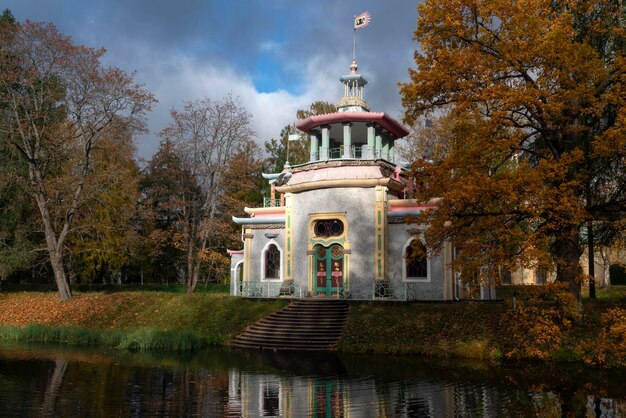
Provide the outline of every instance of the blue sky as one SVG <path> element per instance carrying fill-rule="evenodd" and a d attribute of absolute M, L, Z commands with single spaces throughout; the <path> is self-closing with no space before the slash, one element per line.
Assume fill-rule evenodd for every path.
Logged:
<path fill-rule="evenodd" d="M 337 78 L 348 71 L 352 52 L 352 17 L 363 11 L 371 12 L 373 23 L 357 32 L 357 59 L 361 72 L 370 82 L 366 89 L 366 98 L 373 111 L 383 111 L 400 119 L 402 110 L 397 83 L 408 80 L 407 69 L 413 65 L 412 55 L 417 46 L 412 38 L 417 18 L 417 2 L 405 0 L 325 0 L 307 1 L 285 0 L 177 0 L 5 0 L 1 7 L 10 9 L 18 20 L 50 21 L 77 43 L 107 49 L 105 64 L 137 72 L 136 78 L 159 99 L 159 103 L 149 117 L 150 134 L 138 138 L 139 157 L 148 158 L 157 150 L 159 131 L 167 125 L 169 108 L 182 106 L 183 101 L 205 97 L 218 99 L 229 93 L 236 95 L 252 114 L 257 143 L 261 144 L 280 133 L 282 127 L 294 121 L 296 109 L 306 107 L 315 100 L 337 101 L 342 91 Z"/>

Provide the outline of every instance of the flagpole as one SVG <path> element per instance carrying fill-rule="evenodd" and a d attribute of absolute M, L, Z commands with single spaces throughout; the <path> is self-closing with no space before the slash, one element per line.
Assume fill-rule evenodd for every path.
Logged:
<path fill-rule="evenodd" d="M 289 155 L 290 143 L 289 145 L 290 141 L 288 136 L 287 147 L 287 152 L 286 157 L 285 168 L 290 166 L 289 163 Z"/>
<path fill-rule="evenodd" d="M 354 22 L 353 24 L 353 60 L 355 60 L 356 40 L 356 27 L 354 27 Z M 356 19 L 356 15 L 355 14 L 354 19 Z"/>

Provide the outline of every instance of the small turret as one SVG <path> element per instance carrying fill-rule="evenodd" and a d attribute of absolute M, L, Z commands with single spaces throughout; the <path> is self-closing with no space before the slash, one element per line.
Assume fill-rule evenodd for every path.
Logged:
<path fill-rule="evenodd" d="M 364 87 L 367 83 L 367 81 L 364 77 L 357 73 L 358 67 L 356 60 L 353 59 L 350 68 L 350 74 L 342 76 L 339 80 L 344 84 L 344 95 L 337 104 L 337 112 L 369 112 L 369 106 L 364 99 Z"/>

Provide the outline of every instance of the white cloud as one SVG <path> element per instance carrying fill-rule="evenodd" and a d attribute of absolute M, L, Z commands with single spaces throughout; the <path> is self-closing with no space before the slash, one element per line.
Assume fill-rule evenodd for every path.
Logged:
<path fill-rule="evenodd" d="M 143 77 L 146 87 L 154 93 L 159 101 L 147 119 L 152 133 L 138 138 L 138 152 L 140 157 L 148 159 L 156 152 L 159 140 L 157 134 L 167 125 L 169 118 L 169 111 L 172 107 L 181 108 L 184 101 L 207 97 L 217 101 L 230 92 L 237 97 L 253 116 L 252 125 L 257 134 L 256 139 L 261 147 L 265 141 L 278 136 L 285 125 L 295 122 L 296 110 L 307 107 L 316 100 L 337 101 L 341 92 L 336 63 L 338 59 L 320 56 L 313 57 L 301 66 L 306 88 L 301 94 L 293 94 L 283 89 L 270 92 L 259 92 L 255 87 L 249 75 L 240 73 L 227 63 L 221 62 L 203 62 L 184 55 L 166 57 L 161 56 L 152 58 L 151 72 Z"/>

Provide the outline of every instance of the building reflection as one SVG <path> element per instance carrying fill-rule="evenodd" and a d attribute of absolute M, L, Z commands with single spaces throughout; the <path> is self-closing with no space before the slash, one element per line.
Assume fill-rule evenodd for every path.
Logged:
<path fill-rule="evenodd" d="M 498 412 L 491 408 L 501 401 L 489 398 L 498 395 L 487 392 L 474 394 L 468 393 L 465 387 L 416 381 L 380 383 L 373 378 L 350 379 L 318 377 L 282 376 L 254 373 L 232 370 L 229 374 L 229 413 L 233 415 L 272 417 L 299 417 L 303 416 L 318 417 L 422 417 L 464 415 L 472 415 L 476 412 L 477 400 L 484 405 L 481 412 L 483 416 L 499 416 Z"/>
<path fill-rule="evenodd" d="M 374 378 L 355 378 L 311 376 L 286 376 L 231 370 L 229 374 L 229 415 L 245 417 L 357 417 L 361 418 L 378 417 L 412 417 L 467 416 L 497 417 L 506 416 L 512 411 L 523 411 L 530 416 L 560 416 L 565 412 L 562 399 L 554 392 L 530 392 L 520 391 L 504 392 L 491 387 L 457 383 L 418 380 L 382 382 Z M 591 396 L 581 403 L 582 410 L 576 411 L 575 416 L 622 416 L 626 410 L 624 401 L 609 399 L 595 399 Z"/>

